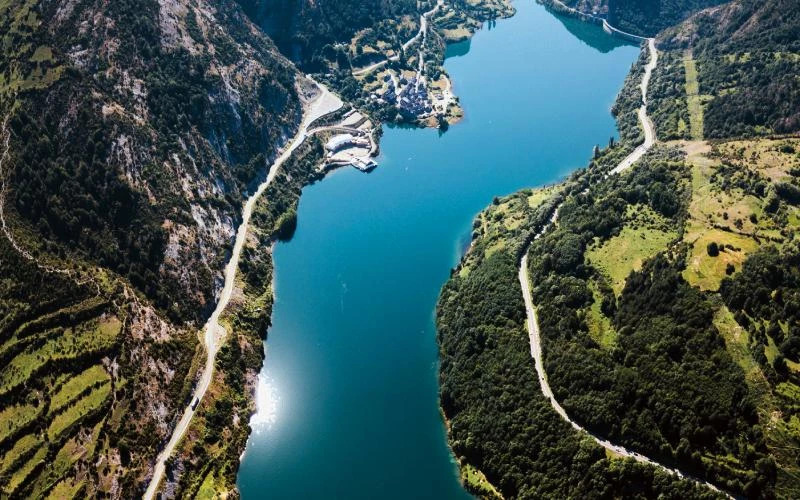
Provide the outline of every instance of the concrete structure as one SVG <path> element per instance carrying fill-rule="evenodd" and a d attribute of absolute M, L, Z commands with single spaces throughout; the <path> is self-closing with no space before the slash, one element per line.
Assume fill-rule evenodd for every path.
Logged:
<path fill-rule="evenodd" d="M 340 134 L 335 136 L 334 136 L 327 142 L 325 147 L 330 153 L 334 153 L 349 146 L 353 144 L 355 140 L 355 137 L 349 134 Z"/>

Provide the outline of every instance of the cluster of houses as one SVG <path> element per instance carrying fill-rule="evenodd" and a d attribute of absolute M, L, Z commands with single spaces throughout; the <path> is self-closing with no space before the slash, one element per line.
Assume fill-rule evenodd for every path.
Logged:
<path fill-rule="evenodd" d="M 412 115 L 419 117 L 430 113 L 432 108 L 426 87 L 423 80 L 418 81 L 416 78 L 412 78 L 409 82 L 407 86 L 400 91 L 399 96 L 398 107 L 402 110 Z"/>
<path fill-rule="evenodd" d="M 425 84 L 424 79 L 414 77 L 403 87 L 399 91 L 394 79 L 390 73 L 387 73 L 382 80 L 387 83 L 386 90 L 381 94 L 374 93 L 372 97 L 380 102 L 384 102 L 395 106 L 402 111 L 416 117 L 423 117 L 431 113 L 433 109 L 431 101 Z M 406 81 L 402 79 L 401 84 Z"/>

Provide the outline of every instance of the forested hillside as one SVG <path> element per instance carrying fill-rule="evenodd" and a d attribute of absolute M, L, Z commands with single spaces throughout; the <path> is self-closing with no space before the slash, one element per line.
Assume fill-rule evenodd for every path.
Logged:
<path fill-rule="evenodd" d="M 685 19 L 695 12 L 707 7 L 722 4 L 726 0 L 609 0 L 609 6 L 608 19 L 611 24 L 624 31 L 644 36 L 653 36 L 660 31 Z"/>
<path fill-rule="evenodd" d="M 559 200 L 575 195 L 592 182 L 592 176 L 580 172 L 562 186 L 544 190 L 524 191 L 497 200 L 476 218 L 470 251 L 443 289 L 437 309 L 437 322 L 441 359 L 441 404 L 447 422 L 451 444 L 461 466 L 463 482 L 470 491 L 484 498 L 608 498 L 630 497 L 647 498 L 718 498 L 713 492 L 693 483 L 678 480 L 659 469 L 607 455 L 593 440 L 576 432 L 552 410 L 550 403 L 540 391 L 530 354 L 521 289 L 517 277 L 519 253 L 533 232 L 542 226 Z M 613 162 L 615 155 L 611 151 L 599 163 Z"/>
<path fill-rule="evenodd" d="M 800 3 L 796 0 L 740 0 L 701 12 L 682 24 L 664 33 L 658 44 L 665 50 L 690 53 L 696 62 L 700 99 L 704 112 L 704 136 L 710 138 L 723 138 L 795 133 L 800 131 L 800 83 L 796 77 L 800 72 Z"/>
<path fill-rule="evenodd" d="M 441 358 L 442 407 L 450 423 L 450 438 L 468 482 L 475 467 L 505 496 L 522 496 L 530 478 L 558 456 L 580 456 L 556 444 L 536 447 L 543 433 L 555 432 L 549 419 L 558 419 L 545 400 L 537 410 L 531 402 L 541 399 L 523 321 L 524 314 L 514 273 L 523 245 L 540 227 L 557 200 L 563 200 L 557 223 L 530 245 L 529 270 L 543 345 L 544 368 L 555 397 L 571 418 L 601 437 L 709 481 L 731 494 L 751 498 L 797 498 L 800 491 L 798 409 L 800 405 L 800 324 L 796 315 L 800 155 L 795 100 L 797 47 L 796 2 L 774 0 L 763 2 L 740 1 L 703 11 L 661 36 L 659 62 L 648 90 L 648 110 L 660 140 L 693 139 L 660 145 L 620 177 L 603 174 L 642 139 L 632 113 L 639 102 L 629 79 L 614 106 L 623 144 L 597 152 L 586 172 L 543 193 L 524 191 L 497 201 L 475 220 L 472 247 L 442 292 L 437 312 Z M 547 491 L 547 483 L 537 478 L 535 496 L 563 497 L 577 493 Z M 607 475 L 591 484 L 605 496 L 616 488 Z M 563 474 L 575 473 L 577 458 L 555 467 Z M 658 494 L 629 479 L 630 487 L 645 497 Z M 558 432 L 566 440 L 571 431 L 566 425 Z M 538 209 L 548 195 L 552 205 Z M 703 138 L 723 138 L 727 141 L 704 142 Z"/>
<path fill-rule="evenodd" d="M 410 16 L 409 22 L 416 23 L 418 12 L 416 0 L 383 0 L 366 2 L 359 0 L 324 0 L 320 1 L 300 0 L 237 0 L 249 16 L 276 42 L 283 52 L 299 63 L 305 70 L 318 71 L 324 68 L 325 60 L 335 59 L 335 51 L 333 45 L 340 43 L 348 44 L 355 34 L 361 29 L 374 27 L 379 30 L 386 30 L 388 35 L 399 30 L 396 22 L 406 16 Z M 402 35 L 404 30 L 400 29 L 398 35 Z"/>
<path fill-rule="evenodd" d="M 722 4 L 726 0 L 562 0 L 561 3 L 585 13 L 604 17 L 615 27 L 629 33 L 642 36 L 654 36 L 660 31 L 684 20 L 692 14 L 707 7 Z M 551 0 L 539 0 L 548 6 L 558 2 Z"/>
<path fill-rule="evenodd" d="M 0 351 L 3 361 L 0 392 L 0 496 L 112 497 L 129 498 L 140 495 L 156 455 L 183 408 L 198 368 L 198 332 L 211 309 L 225 253 L 247 192 L 263 176 L 277 150 L 295 130 L 301 113 L 295 70 L 232 1 L 184 1 L 44 2 L 12 0 L 0 3 L 0 156 L 2 234 L 0 248 Z"/>

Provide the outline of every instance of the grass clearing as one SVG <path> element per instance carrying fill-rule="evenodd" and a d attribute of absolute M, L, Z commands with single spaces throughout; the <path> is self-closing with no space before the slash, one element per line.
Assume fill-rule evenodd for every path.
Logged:
<path fill-rule="evenodd" d="M 602 297 L 599 291 L 596 283 L 592 280 L 589 285 L 593 295 L 593 303 L 586 311 L 586 321 L 590 335 L 599 345 L 605 349 L 610 349 L 614 346 L 617 337 L 617 333 L 608 317 L 601 311 Z"/>
<path fill-rule="evenodd" d="M 19 458 L 26 456 L 40 444 L 39 439 L 33 434 L 28 434 L 17 440 L 9 451 L 5 453 L 0 461 L 0 475 L 5 473 L 21 459 Z"/>
<path fill-rule="evenodd" d="M 693 140 L 702 140 L 704 131 L 702 102 L 699 89 L 697 66 L 689 50 L 684 55 L 685 85 L 690 123 L 690 134 Z"/>
<path fill-rule="evenodd" d="M 34 52 L 30 59 L 31 62 L 49 62 L 53 60 L 53 53 L 51 48 L 47 46 L 39 46 Z"/>
<path fill-rule="evenodd" d="M 619 296 L 631 271 L 641 269 L 642 263 L 667 247 L 669 243 L 677 237 L 677 232 L 668 229 L 670 224 L 668 220 L 648 207 L 639 205 L 628 208 L 628 219 L 619 234 L 599 244 L 597 241 L 587 249 L 586 256 L 593 266 L 608 277 L 615 295 Z"/>
<path fill-rule="evenodd" d="M 790 170 L 800 168 L 800 139 L 794 138 L 786 138 L 784 139 L 767 139 L 732 141 L 721 143 L 715 145 L 715 152 L 726 161 L 739 169 L 756 171 L 771 181 L 785 181 L 791 178 Z"/>
<path fill-rule="evenodd" d="M 543 188 L 532 190 L 530 194 L 527 198 L 527 203 L 530 208 L 536 208 L 546 201 L 551 197 L 558 192 L 557 187 L 546 187 Z"/>
<path fill-rule="evenodd" d="M 769 362 L 773 363 L 775 359 L 778 355 L 780 351 L 773 338 L 768 337 L 768 344 L 765 348 L 765 354 Z M 796 373 L 800 373 L 800 363 L 795 362 L 788 359 L 785 359 L 786 364 L 789 369 L 790 370 Z"/>
<path fill-rule="evenodd" d="M 771 396 L 770 386 L 759 366 L 752 357 L 749 345 L 750 341 L 749 333 L 738 324 L 729 309 L 725 305 L 721 305 L 716 311 L 712 322 L 726 343 L 726 349 L 733 359 L 742 369 L 749 386 L 760 401 Z"/>
<path fill-rule="evenodd" d="M 683 276 L 689 284 L 704 290 L 716 291 L 731 264 L 737 272 L 748 255 L 759 248 L 759 243 L 753 236 L 780 237 L 771 219 L 765 216 L 761 208 L 761 200 L 734 187 L 722 191 L 711 179 L 720 163 L 711 156 L 712 149 L 705 143 L 695 142 L 684 145 L 692 167 L 692 193 L 683 240 L 691 246 Z M 707 246 L 713 242 L 726 247 L 716 256 L 709 256 Z"/>
<path fill-rule="evenodd" d="M 24 351 L 13 358 L 6 368 L 0 374 L 0 395 L 4 394 L 24 383 L 34 374 L 49 363 L 69 360 L 92 353 L 101 353 L 111 348 L 115 343 L 122 326 L 122 324 L 115 316 L 98 321 L 89 321 L 73 328 L 66 328 L 62 335 L 50 339 L 39 348 Z"/>
<path fill-rule="evenodd" d="M 50 492 L 46 499 L 51 500 L 70 500 L 78 497 L 85 484 L 85 481 L 78 481 L 73 478 L 67 478 L 58 483 Z"/>
<path fill-rule="evenodd" d="M 479 496 L 482 498 L 496 498 L 501 499 L 503 498 L 499 491 L 490 483 L 482 472 L 470 464 L 463 464 L 460 469 L 461 471 L 461 479 L 468 491 L 479 492 Z"/>
<path fill-rule="evenodd" d="M 213 500 L 217 498 L 217 492 L 215 488 L 215 483 L 214 472 L 212 471 L 206 475 L 195 497 L 195 500 Z"/>
<path fill-rule="evenodd" d="M 31 496 L 37 498 L 42 498 L 47 491 L 49 491 L 63 479 L 77 461 L 83 458 L 91 458 L 94 453 L 95 445 L 102 421 L 95 426 L 91 435 L 87 438 L 83 435 L 79 435 L 72 438 L 67 441 L 56 454 L 51 463 L 35 480 L 31 488 Z M 61 495 L 54 498 L 64 498 Z"/>
<path fill-rule="evenodd" d="M 25 426 L 35 419 L 40 413 L 41 408 L 30 404 L 21 405 L 4 408 L 0 413 L 0 443 L 13 434 L 19 429 Z"/>
<path fill-rule="evenodd" d="M 461 261 L 458 275 L 465 278 L 477 262 L 511 246 L 525 233 L 530 223 L 530 218 L 534 215 L 537 208 L 559 192 L 560 186 L 551 186 L 542 188 L 522 190 L 509 196 L 495 198 L 489 206 L 474 218 L 472 230 L 472 239 L 474 244 Z"/>
<path fill-rule="evenodd" d="M 718 291 L 721 282 L 727 275 L 727 268 L 729 264 L 733 266 L 735 270 L 740 270 L 742 264 L 746 259 L 748 254 L 756 251 L 759 245 L 756 241 L 749 237 L 716 229 L 711 229 L 690 219 L 686 232 L 685 240 L 692 244 L 683 276 L 688 283 L 705 291 Z M 716 256 L 709 256 L 707 248 L 711 242 L 715 242 L 719 245 L 733 246 L 734 249 L 726 248 Z"/>
<path fill-rule="evenodd" d="M 5 485 L 3 486 L 2 491 L 11 496 L 15 491 L 27 478 L 38 464 L 43 461 L 46 457 L 48 449 L 46 446 L 41 446 L 33 456 L 18 469 L 14 473 Z"/>

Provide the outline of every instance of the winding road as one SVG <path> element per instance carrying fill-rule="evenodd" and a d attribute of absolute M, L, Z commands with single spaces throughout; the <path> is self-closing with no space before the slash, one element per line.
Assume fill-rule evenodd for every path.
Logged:
<path fill-rule="evenodd" d="M 216 307 L 204 327 L 204 346 L 207 352 L 206 362 L 201 377 L 196 386 L 191 399 L 166 446 L 158 456 L 152 477 L 143 498 L 149 500 L 154 498 L 165 470 L 165 464 L 188 428 L 194 414 L 197 402 L 201 401 L 212 380 L 216 354 L 228 331 L 219 323 L 220 316 L 227 306 L 232 295 L 238 264 L 246 238 L 250 218 L 257 201 L 275 178 L 281 166 L 312 132 L 308 127 L 316 119 L 339 109 L 342 105 L 342 101 L 325 87 L 309 77 L 312 82 L 320 89 L 320 93 L 305 107 L 303 120 L 296 135 L 270 167 L 267 177 L 245 203 L 242 214 L 242 221 L 237 231 L 231 257 L 224 270 L 224 285 Z"/>
<path fill-rule="evenodd" d="M 402 45 L 403 50 L 405 50 L 409 47 L 421 36 L 423 37 L 423 44 L 426 36 L 428 22 L 428 18 L 436 11 L 443 6 L 445 0 L 437 0 L 436 5 L 430 10 L 420 15 L 420 28 L 415 35 L 404 43 Z M 395 61 L 399 59 L 399 54 L 397 54 L 388 58 L 353 72 L 352 74 L 355 76 L 366 74 L 371 72 L 376 69 L 385 65 L 390 61 Z"/>
<path fill-rule="evenodd" d="M 556 399 L 549 385 L 543 363 L 541 338 L 536 309 L 533 302 L 528 269 L 528 255 L 526 247 L 521 261 L 518 275 L 523 294 L 526 311 L 531 355 L 533 359 L 542 393 L 550 402 L 555 411 L 576 430 L 587 434 L 599 445 L 617 455 L 634 459 L 640 462 L 649 464 L 662 469 L 674 475 L 700 483 L 717 492 L 725 494 L 712 484 L 684 473 L 677 469 L 666 466 L 638 453 L 611 442 L 589 431 L 572 420 Z M 648 39 L 648 46 L 650 54 L 650 60 L 646 66 L 640 87 L 642 92 L 642 105 L 638 111 L 638 116 L 644 130 L 645 141 L 633 151 L 612 170 L 609 175 L 618 174 L 628 169 L 640 159 L 655 144 L 655 134 L 653 125 L 647 114 L 646 94 L 652 72 L 656 66 L 658 55 L 655 45 L 654 39 Z M 559 206 L 554 211 L 549 221 L 533 239 L 538 239 L 557 221 Z"/>

